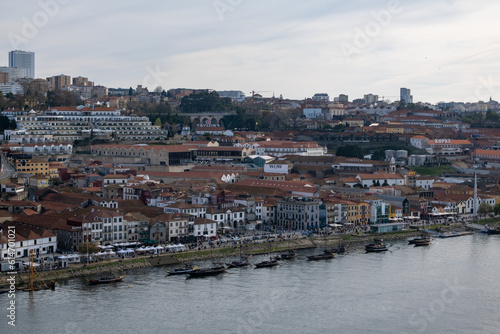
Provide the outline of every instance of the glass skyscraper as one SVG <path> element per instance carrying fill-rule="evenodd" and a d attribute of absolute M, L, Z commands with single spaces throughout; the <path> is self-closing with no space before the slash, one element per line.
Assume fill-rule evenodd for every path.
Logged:
<path fill-rule="evenodd" d="M 22 68 L 26 69 L 26 77 L 31 78 L 35 78 L 35 59 L 34 61 L 35 56 L 34 52 L 16 50 L 9 52 L 9 67 L 13 67 Z"/>

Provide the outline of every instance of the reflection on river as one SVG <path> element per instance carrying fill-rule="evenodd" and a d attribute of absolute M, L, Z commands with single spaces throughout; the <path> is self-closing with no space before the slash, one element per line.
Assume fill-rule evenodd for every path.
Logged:
<path fill-rule="evenodd" d="M 499 274 L 500 237 L 477 234 L 453 239 L 437 240 L 429 247 L 413 247 L 402 241 L 393 242 L 388 252 L 366 254 L 362 247 L 351 248 L 343 255 L 337 255 L 334 259 L 316 262 L 306 261 L 305 257 L 319 250 L 302 251 L 296 260 L 282 261 L 279 267 L 256 270 L 252 267 L 231 269 L 219 276 L 188 280 L 183 276 L 167 276 L 163 267 L 129 271 L 123 283 L 89 286 L 84 277 L 60 282 L 55 291 L 41 291 L 34 293 L 17 292 L 17 318 L 15 330 L 8 328 L 5 315 L 0 324 L 1 333 L 162 333 L 420 333 L 500 333 L 500 320 L 497 309 L 500 301 L 498 278 Z M 263 261 L 266 256 L 254 256 L 253 262 Z M 0 303 L 6 305 L 7 295 L 0 295 Z"/>

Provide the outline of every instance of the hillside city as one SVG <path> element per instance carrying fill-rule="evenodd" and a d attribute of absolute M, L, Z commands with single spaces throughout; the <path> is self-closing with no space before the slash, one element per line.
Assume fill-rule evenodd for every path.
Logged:
<path fill-rule="evenodd" d="M 343 93 L 333 98 L 321 92 L 300 100 L 288 99 L 273 92 L 179 88 L 165 89 L 158 85 L 151 91 L 146 87 L 110 88 L 97 84 L 82 76 L 57 75 L 36 79 L 33 52 L 15 50 L 9 53 L 9 66 L 0 67 L 0 129 L 2 133 L 0 223 L 0 261 L 7 259 L 7 237 L 2 225 L 16 226 L 16 258 L 27 257 L 31 249 L 39 257 L 56 253 L 83 253 L 82 247 L 140 243 L 148 245 L 175 245 L 230 236 L 257 235 L 264 232 L 333 233 L 387 233 L 441 221 L 457 222 L 500 215 L 500 105 L 492 99 L 474 102 L 415 102 L 410 88 L 400 88 L 398 96 L 387 97 L 369 93 L 353 99 Z"/>

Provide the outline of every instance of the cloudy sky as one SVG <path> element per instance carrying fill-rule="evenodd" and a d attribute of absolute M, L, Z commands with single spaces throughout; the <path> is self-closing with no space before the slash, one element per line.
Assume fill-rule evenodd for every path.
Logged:
<path fill-rule="evenodd" d="M 500 100 L 500 19 L 500 0 L 317 0 L 301 1 L 279 0 L 212 0 L 112 1 L 40 0 L 35 1 L 4 1 L 2 5 L 0 47 L 0 66 L 8 66 L 8 52 L 16 49 L 36 52 L 36 76 L 43 78 L 59 74 L 87 77 L 96 83 L 110 87 L 136 87 L 139 83 L 152 89 L 159 85 L 165 88 L 209 88 L 219 90 L 241 90 L 248 96 L 253 89 L 266 96 L 282 94 L 286 98 L 305 98 L 319 92 L 326 92 L 332 97 L 347 93 L 350 100 L 371 93 L 397 101 L 400 87 L 411 88 L 415 101 L 476 101 L 490 98 Z"/>

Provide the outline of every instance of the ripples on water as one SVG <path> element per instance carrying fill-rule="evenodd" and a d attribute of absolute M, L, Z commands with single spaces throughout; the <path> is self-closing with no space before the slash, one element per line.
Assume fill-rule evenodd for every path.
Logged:
<path fill-rule="evenodd" d="M 365 254 L 362 247 L 354 248 L 332 260 L 309 262 L 304 257 L 319 250 L 303 251 L 296 260 L 282 261 L 279 267 L 256 269 L 251 268 L 231 269 L 221 276 L 191 279 L 181 276 L 166 277 L 164 267 L 130 271 L 122 284 L 88 286 L 84 277 L 60 282 L 54 291 L 40 291 L 32 294 L 17 292 L 17 326 L 13 332 L 4 317 L 0 323 L 0 333 L 63 333 L 74 334 L 93 333 L 356 333 L 500 333 L 500 322 L 497 309 L 500 304 L 498 288 L 500 243 L 499 236 L 476 235 L 436 241 L 430 247 L 412 247 L 402 241 L 394 243 L 389 252 Z M 265 256 L 255 256 L 252 261 L 257 262 L 263 260 Z M 6 295 L 0 295 L 0 304 L 8 300 Z"/>

